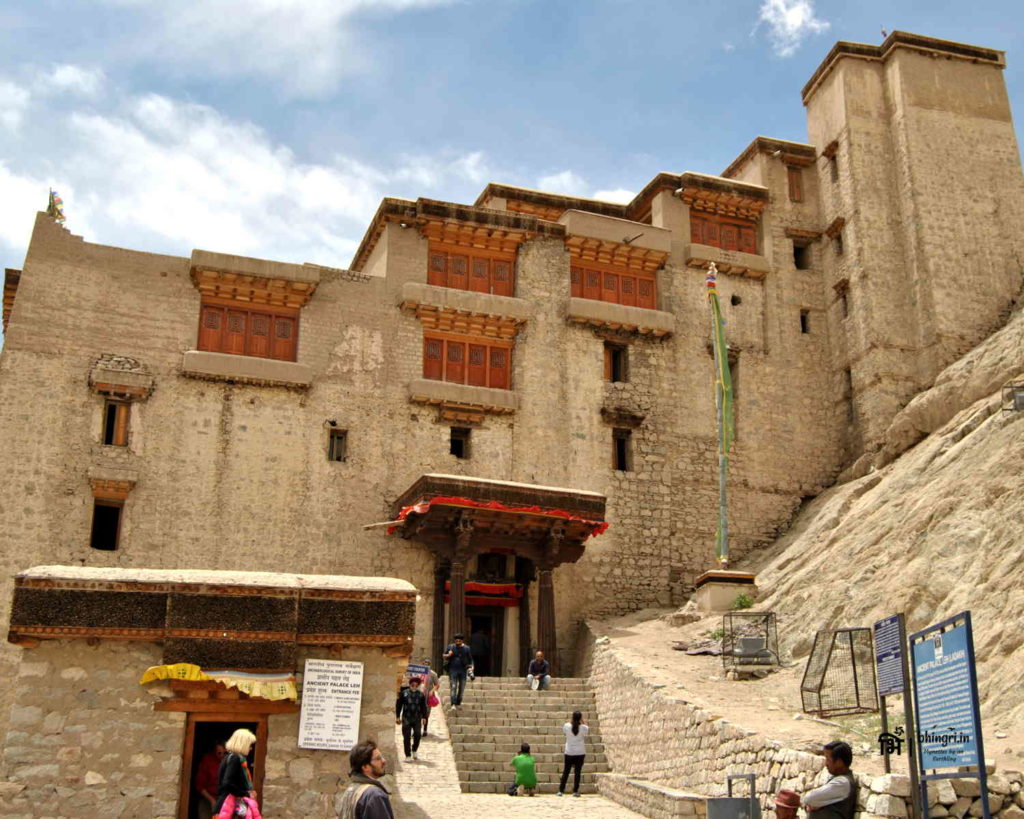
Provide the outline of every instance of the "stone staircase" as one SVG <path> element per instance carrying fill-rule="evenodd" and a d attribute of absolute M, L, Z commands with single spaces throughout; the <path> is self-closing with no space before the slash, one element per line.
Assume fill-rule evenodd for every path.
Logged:
<path fill-rule="evenodd" d="M 610 771 L 601 739 L 594 696 L 585 679 L 555 678 L 547 691 L 531 691 L 522 678 L 478 678 L 467 685 L 462 704 L 457 710 L 447 712 L 447 718 L 461 790 L 474 793 L 502 793 L 515 776 L 509 764 L 523 742 L 529 743 L 537 763 L 538 793 L 556 793 L 563 765 L 564 737 L 562 727 L 574 710 L 580 710 L 590 727 L 580 791 L 585 794 L 597 793 L 596 774 Z M 442 683 L 443 705 L 449 707 L 448 684 L 446 678 Z M 566 789 L 572 791 L 572 773 Z"/>

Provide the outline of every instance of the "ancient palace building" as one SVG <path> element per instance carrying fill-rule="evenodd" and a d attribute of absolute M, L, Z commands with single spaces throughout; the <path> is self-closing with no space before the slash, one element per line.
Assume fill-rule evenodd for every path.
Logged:
<path fill-rule="evenodd" d="M 206 594 L 173 585 L 214 581 L 174 578 L 174 570 L 392 577 L 416 588 L 416 617 L 408 622 L 413 659 L 434 657 L 455 629 L 475 634 L 482 673 L 518 676 L 530 651 L 543 646 L 561 671 L 571 672 L 577 622 L 588 616 L 681 603 L 696 574 L 711 568 L 717 497 L 715 416 L 705 275 L 716 263 L 736 388 L 737 432 L 730 486 L 732 552 L 738 558 L 773 540 L 802 501 L 867 462 L 895 412 L 949 363 L 997 328 L 1021 290 L 1024 212 L 1020 160 L 998 51 L 896 32 L 880 46 L 838 42 L 802 90 L 810 131 L 807 145 L 757 136 L 722 173 L 660 172 L 625 206 L 490 183 L 472 204 L 387 198 L 382 202 L 348 268 L 238 257 L 207 249 L 176 257 L 92 244 L 39 214 L 23 267 L 7 271 L 3 308 L 6 337 L 0 363 L 0 451 L 5 473 L 0 505 L 1 611 L 11 613 L 15 574 L 40 566 L 68 566 L 23 576 L 3 668 L 10 675 L 19 663 L 61 663 L 54 638 L 86 669 L 85 637 L 131 666 L 191 655 L 168 619 L 151 643 L 117 643 L 122 622 L 64 607 L 71 591 L 125 597 L 139 570 L 162 570 L 159 595 Z M 245 667 L 245 654 L 216 641 L 205 647 L 204 662 Z M 26 604 L 22 588 L 58 602 L 51 622 Z M 304 643 L 297 637 L 279 664 L 293 672 Z M 395 651 L 401 629 L 379 640 L 373 650 Z M 361 622 L 348 617 L 338 633 L 359 635 Z M 249 622 L 240 632 L 280 631 Z"/>

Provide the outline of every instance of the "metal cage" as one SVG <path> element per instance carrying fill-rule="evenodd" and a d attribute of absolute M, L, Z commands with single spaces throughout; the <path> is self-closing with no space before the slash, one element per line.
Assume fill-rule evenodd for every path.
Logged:
<path fill-rule="evenodd" d="M 801 685 L 802 706 L 805 713 L 823 717 L 878 712 L 878 706 L 872 636 L 870 628 L 845 628 L 818 631 Z"/>
<path fill-rule="evenodd" d="M 1004 412 L 1024 411 L 1024 381 L 1015 381 L 1005 385 L 1002 389 L 1002 408 Z"/>
<path fill-rule="evenodd" d="M 727 612 L 723 617 L 722 657 L 724 669 L 748 666 L 766 666 L 779 665 L 776 617 L 774 612 L 738 612 Z"/>

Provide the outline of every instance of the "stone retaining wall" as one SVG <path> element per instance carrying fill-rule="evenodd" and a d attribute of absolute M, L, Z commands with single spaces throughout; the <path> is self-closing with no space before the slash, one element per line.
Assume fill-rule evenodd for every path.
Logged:
<path fill-rule="evenodd" d="M 582 626 L 577 674 L 589 671 L 608 759 L 613 772 L 629 780 L 645 780 L 655 787 L 693 792 L 707 796 L 724 796 L 728 774 L 756 773 L 758 796 L 766 815 L 771 798 L 782 787 L 802 793 L 827 779 L 820 756 L 789 748 L 754 731 L 740 727 L 676 696 L 675 691 L 646 681 L 616 653 L 612 643 L 605 638 L 596 639 L 588 624 Z M 874 777 L 858 774 L 860 819 L 909 816 L 911 793 L 909 777 L 895 774 Z M 982 815 L 978 780 L 945 780 L 930 788 L 930 819 L 977 817 Z M 1000 819 L 1024 819 L 1024 777 L 1018 771 L 989 774 L 990 813 Z M 600 787 L 612 799 L 652 817 L 663 813 L 643 811 L 625 783 L 610 781 Z M 652 804 L 664 802 L 664 798 L 650 798 Z"/>

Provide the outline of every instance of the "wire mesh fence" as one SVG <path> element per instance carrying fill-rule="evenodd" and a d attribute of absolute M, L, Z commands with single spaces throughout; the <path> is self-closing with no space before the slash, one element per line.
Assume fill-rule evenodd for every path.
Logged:
<path fill-rule="evenodd" d="M 877 697 L 873 646 L 871 630 L 866 627 L 818 631 L 801 685 L 803 712 L 823 717 L 877 712 L 879 708 Z"/>
<path fill-rule="evenodd" d="M 723 667 L 727 669 L 744 666 L 770 666 L 779 664 L 776 616 L 774 612 L 728 612 L 723 616 L 722 633 L 722 649 Z"/>

